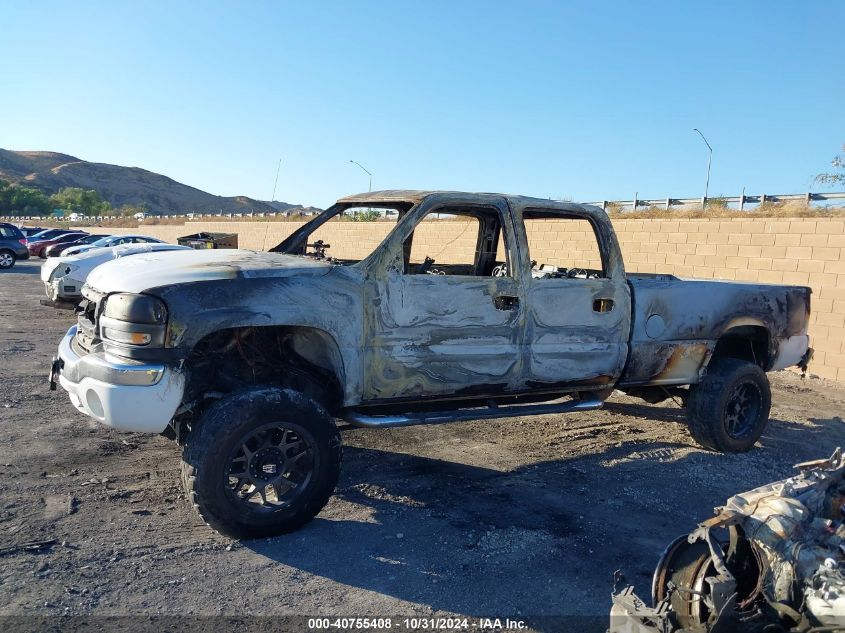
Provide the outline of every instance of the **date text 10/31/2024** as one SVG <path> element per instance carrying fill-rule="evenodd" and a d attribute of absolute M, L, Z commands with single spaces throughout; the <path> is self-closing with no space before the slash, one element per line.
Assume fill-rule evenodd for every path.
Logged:
<path fill-rule="evenodd" d="M 363 630 L 386 630 L 409 631 L 432 630 L 469 630 L 486 631 L 509 630 L 522 630 L 527 628 L 527 624 L 522 620 L 513 620 L 509 618 L 480 618 L 473 620 L 466 618 L 424 618 L 416 617 L 396 619 L 390 618 L 308 618 L 308 630 L 340 630 L 344 631 Z"/>

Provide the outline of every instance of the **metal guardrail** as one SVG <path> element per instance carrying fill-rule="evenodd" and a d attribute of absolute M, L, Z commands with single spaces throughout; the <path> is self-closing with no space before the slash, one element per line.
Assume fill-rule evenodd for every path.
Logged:
<path fill-rule="evenodd" d="M 799 194 L 771 194 L 751 195 L 687 198 L 675 198 L 641 199 L 636 197 L 632 200 L 608 200 L 583 203 L 601 207 L 605 212 L 609 206 L 614 206 L 622 208 L 629 206 L 631 211 L 641 207 L 655 207 L 667 210 L 674 206 L 686 206 L 693 205 L 706 207 L 707 203 L 716 201 L 738 205 L 739 210 L 744 210 L 745 204 L 761 204 L 767 202 L 773 202 L 802 201 L 809 205 L 813 202 L 835 200 L 845 200 L 845 192 L 823 193 L 808 193 Z"/>
<path fill-rule="evenodd" d="M 317 211 L 307 210 L 303 212 L 271 212 L 207 213 L 169 214 L 156 215 L 151 213 L 144 219 L 169 218 L 182 218 L 189 221 L 201 219 L 226 218 L 235 218 L 292 217 L 310 218 L 317 214 Z M 13 215 L 14 216 L 0 216 L 0 221 L 8 222 L 17 221 L 40 221 L 51 220 L 73 222 L 69 218 L 65 217 Z M 83 216 L 77 221 L 130 220 L 144 221 L 130 216 L 122 216 L 106 215 L 104 216 Z"/>
<path fill-rule="evenodd" d="M 809 205 L 821 201 L 845 200 L 845 192 L 809 193 L 799 194 L 770 194 L 689 198 L 672 198 L 620 200 L 607 200 L 582 203 L 600 207 L 606 211 L 608 207 L 613 206 L 621 208 L 630 207 L 629 211 L 635 210 L 641 207 L 655 207 L 667 210 L 674 206 L 687 206 L 694 205 L 703 207 L 715 201 L 738 205 L 739 210 L 744 210 L 745 204 L 761 204 L 767 202 L 777 203 L 791 201 L 802 201 Z M 192 220 L 210 218 L 222 218 L 285 217 L 295 216 L 310 217 L 315 215 L 316 211 L 306 210 L 301 213 L 297 211 L 226 213 L 204 213 L 170 214 L 161 216 L 149 215 L 150 220 L 156 217 L 181 218 Z M 52 218 L 41 216 L 0 216 L 0 221 L 41 221 Z M 88 216 L 83 219 L 97 221 L 123 219 L 130 220 L 134 218 L 121 216 Z M 66 221 L 65 217 L 58 220 Z"/>

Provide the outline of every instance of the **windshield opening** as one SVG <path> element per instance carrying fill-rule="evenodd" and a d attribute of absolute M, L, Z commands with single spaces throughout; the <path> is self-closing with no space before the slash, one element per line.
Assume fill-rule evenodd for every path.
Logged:
<path fill-rule="evenodd" d="M 360 204 L 348 203 L 334 205 L 303 226 L 270 251 L 305 256 L 339 265 L 354 265 L 369 256 L 395 226 L 397 221 L 409 210 L 412 204 L 407 202 L 388 203 L 382 202 Z"/>

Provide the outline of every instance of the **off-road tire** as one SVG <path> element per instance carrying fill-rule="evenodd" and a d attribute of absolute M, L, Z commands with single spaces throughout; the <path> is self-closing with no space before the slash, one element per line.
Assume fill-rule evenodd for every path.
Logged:
<path fill-rule="evenodd" d="M 188 498 L 202 519 L 211 527 L 221 533 L 239 539 L 269 537 L 294 531 L 310 521 L 327 503 L 337 484 L 342 456 L 341 438 L 333 419 L 319 404 L 299 392 L 275 387 L 255 387 L 233 393 L 216 402 L 201 416 L 188 435 L 182 458 L 182 478 Z M 229 485 L 233 462 L 232 457 L 247 440 L 270 423 L 277 423 L 303 439 L 311 452 L 312 467 L 301 491 L 286 505 L 278 508 L 250 507 Z M 247 458 L 247 466 L 251 468 L 251 459 Z"/>
<path fill-rule="evenodd" d="M 0 269 L 5 270 L 11 269 L 15 265 L 17 258 L 14 252 L 7 250 L 0 250 Z"/>
<path fill-rule="evenodd" d="M 749 451 L 762 434 L 768 422 L 771 403 L 771 389 L 766 375 L 760 367 L 749 362 L 731 358 L 716 358 L 710 362 L 705 375 L 699 383 L 690 387 L 687 403 L 687 416 L 691 435 L 703 448 L 726 453 L 737 453 Z M 730 419 L 735 413 L 730 407 L 739 388 L 751 393 L 752 408 L 748 413 L 745 431 L 739 435 L 730 433 Z"/>

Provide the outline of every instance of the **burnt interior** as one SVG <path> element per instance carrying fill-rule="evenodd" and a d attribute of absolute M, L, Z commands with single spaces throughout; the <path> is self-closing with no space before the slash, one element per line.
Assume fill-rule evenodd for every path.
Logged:
<path fill-rule="evenodd" d="M 483 206 L 443 206 L 433 210 L 426 215 L 436 214 L 475 219 L 477 224 L 470 223 L 451 241 L 442 246 L 438 252 L 426 253 L 423 262 L 412 262 L 411 258 L 416 230 L 425 221 L 424 217 L 416 226 L 415 230 L 403 242 L 403 266 L 404 274 L 436 274 L 470 276 L 492 276 L 498 267 L 497 276 L 513 276 L 509 271 L 507 258 L 508 248 L 504 249 L 506 259 L 502 261 L 496 259 L 500 241 L 503 237 L 501 212 L 496 208 Z M 466 231 L 476 227 L 476 245 L 473 261 L 459 263 L 448 247 Z"/>

